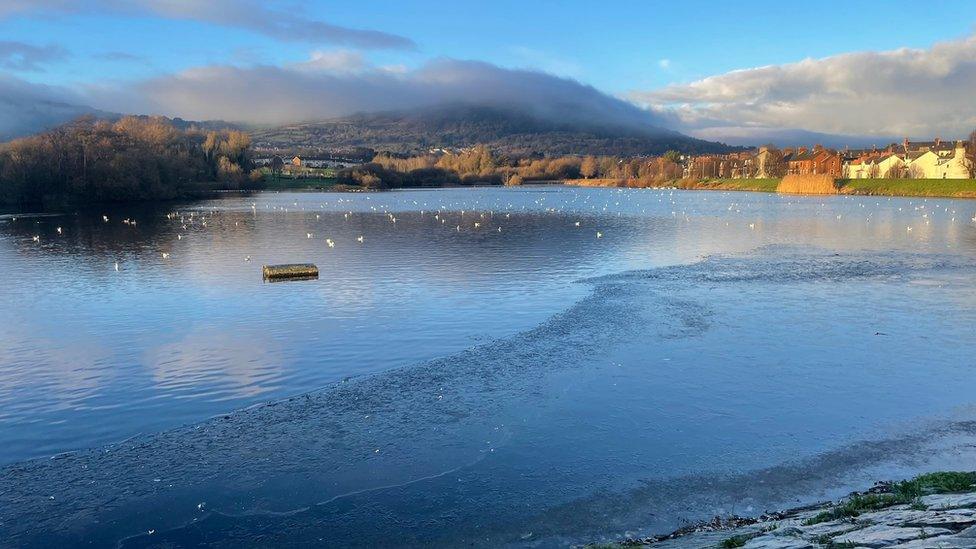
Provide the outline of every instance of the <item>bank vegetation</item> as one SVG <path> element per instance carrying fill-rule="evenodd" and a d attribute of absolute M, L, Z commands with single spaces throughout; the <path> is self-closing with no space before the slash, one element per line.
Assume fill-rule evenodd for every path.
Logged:
<path fill-rule="evenodd" d="M 202 131 L 191 128 L 184 130 L 175 128 L 167 119 L 159 117 L 125 117 L 113 122 L 84 118 L 45 133 L 0 144 L 0 204 L 47 204 L 151 200 L 179 198 L 203 189 L 224 188 L 235 189 L 256 187 L 261 184 L 256 172 L 252 175 L 251 142 L 247 133 L 236 131 Z"/>

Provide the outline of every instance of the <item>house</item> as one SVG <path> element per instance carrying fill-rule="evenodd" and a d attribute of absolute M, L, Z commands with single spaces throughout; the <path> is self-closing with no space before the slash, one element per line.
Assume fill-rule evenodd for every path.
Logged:
<path fill-rule="evenodd" d="M 931 148 L 921 152 L 916 151 L 910 154 L 907 166 L 907 176 L 914 178 L 941 179 L 963 179 L 971 177 L 973 162 L 966 155 L 965 144 L 961 140 L 950 149 L 946 148 L 940 149 Z"/>
<path fill-rule="evenodd" d="M 291 161 L 292 166 L 300 168 L 302 165 L 302 160 L 299 156 L 295 156 Z"/>
<path fill-rule="evenodd" d="M 905 160 L 896 153 L 885 153 L 874 160 L 874 164 L 873 177 L 888 178 L 899 178 L 904 177 L 907 169 Z"/>
<path fill-rule="evenodd" d="M 901 145 L 901 152 L 896 152 L 897 145 L 890 146 L 883 152 L 874 151 L 861 154 L 854 158 L 849 158 L 843 164 L 843 176 L 852 179 L 877 178 L 962 179 L 972 177 L 973 160 L 966 155 L 966 144 L 960 140 L 954 144 L 942 142 L 939 138 L 931 142 L 913 143 L 906 139 Z"/>
<path fill-rule="evenodd" d="M 818 174 L 824 174 L 836 177 L 841 177 L 843 170 L 843 165 L 842 156 L 835 151 L 816 145 L 814 149 L 809 151 L 805 148 L 798 149 L 797 153 L 790 158 L 788 162 L 788 173 L 797 175 Z"/>

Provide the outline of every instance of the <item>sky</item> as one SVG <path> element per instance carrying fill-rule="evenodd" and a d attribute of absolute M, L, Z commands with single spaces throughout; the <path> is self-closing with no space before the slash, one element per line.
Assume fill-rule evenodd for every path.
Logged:
<path fill-rule="evenodd" d="M 524 94 L 535 107 L 553 93 L 568 104 L 597 102 L 593 114 L 619 100 L 618 115 L 633 105 L 648 115 L 643 121 L 700 136 L 731 141 L 801 131 L 848 135 L 962 136 L 976 126 L 976 107 L 970 97 L 976 88 L 976 2 L 965 0 L 858 2 L 818 1 L 815 18 L 807 5 L 780 2 L 520 1 L 499 0 L 491 2 L 375 1 L 135 0 L 0 0 L 0 95 L 79 103 L 105 110 L 269 124 L 344 115 L 356 110 L 377 110 L 472 97 L 510 101 Z"/>

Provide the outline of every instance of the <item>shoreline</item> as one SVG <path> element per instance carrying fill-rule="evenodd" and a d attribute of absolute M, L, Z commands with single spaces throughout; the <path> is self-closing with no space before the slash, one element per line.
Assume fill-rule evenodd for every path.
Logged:
<path fill-rule="evenodd" d="M 856 547 L 917 549 L 945 547 L 950 548 L 976 548 L 976 472 L 936 472 L 919 475 L 910 480 L 877 482 L 868 490 L 852 493 L 842 499 L 765 513 L 757 517 L 720 516 L 683 527 L 667 534 L 638 538 L 627 538 L 616 542 L 587 544 L 582 547 L 593 549 L 607 549 L 625 547 L 692 548 L 755 548 L 802 549 L 824 547 Z"/>
<path fill-rule="evenodd" d="M 826 193 L 784 193 L 776 189 L 782 180 L 778 178 L 769 179 L 720 179 L 700 181 L 692 180 L 679 180 L 663 182 L 647 183 L 636 180 L 584 179 L 561 180 L 557 182 L 568 186 L 587 187 L 632 188 L 726 191 L 762 192 L 785 194 L 835 195 L 922 198 L 976 199 L 976 179 L 951 179 L 941 180 L 919 179 L 838 179 L 835 184 L 836 192 Z M 540 181 L 527 183 L 549 183 Z"/>

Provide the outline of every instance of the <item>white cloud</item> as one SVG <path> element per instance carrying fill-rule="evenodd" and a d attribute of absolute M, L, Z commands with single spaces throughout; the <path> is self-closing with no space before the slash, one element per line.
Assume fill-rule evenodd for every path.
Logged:
<path fill-rule="evenodd" d="M 347 50 L 322 51 L 318 50 L 311 53 L 310 58 L 306 61 L 294 64 L 292 68 L 302 71 L 356 72 L 364 70 L 369 67 L 363 53 Z"/>
<path fill-rule="evenodd" d="M 79 94 L 67 89 L 28 82 L 6 73 L 0 72 L 0 141 L 10 138 L 31 133 L 54 126 L 81 115 L 91 113 L 92 109 L 82 105 L 83 99 Z"/>
<path fill-rule="evenodd" d="M 976 35 L 967 38 L 939 43 L 927 49 L 902 49 L 879 52 L 855 52 L 819 59 L 806 59 L 799 62 L 734 71 L 685 84 L 672 85 L 656 90 L 631 93 L 630 99 L 674 120 L 683 129 L 713 138 L 720 137 L 724 128 L 733 133 L 760 133 L 762 129 L 802 128 L 811 131 L 836 134 L 932 136 L 954 137 L 966 134 L 976 126 L 976 103 L 972 100 L 976 86 Z"/>
<path fill-rule="evenodd" d="M 671 67 L 671 60 L 667 58 L 663 58 L 658 61 L 658 65 L 661 69 L 665 70 L 669 70 Z"/>
<path fill-rule="evenodd" d="M 146 15 L 171 19 L 200 21 L 221 26 L 246 29 L 282 41 L 303 42 L 311 44 L 335 44 L 353 47 L 384 49 L 414 49 L 416 45 L 413 40 L 400 35 L 373 30 L 351 28 L 327 23 L 310 14 L 304 13 L 295 4 L 254 0 L 88 0 L 81 2 L 66 0 L 0 0 L 0 18 L 17 15 L 49 17 L 52 13 L 70 14 L 103 12 L 136 16 Z"/>
<path fill-rule="evenodd" d="M 656 121 L 653 114 L 571 79 L 561 78 L 537 71 L 506 69 L 485 62 L 437 59 L 415 69 L 371 66 L 355 52 L 315 52 L 308 61 L 283 67 L 267 65 L 240 67 L 225 65 L 201 67 L 141 82 L 122 88 L 101 86 L 87 90 L 91 103 L 106 110 L 175 116 L 195 120 L 212 119 L 263 124 L 271 124 L 322 119 L 369 111 L 406 109 L 450 103 L 471 103 L 524 109 L 536 115 L 569 122 L 576 121 L 598 124 L 622 124 L 651 131 Z"/>

